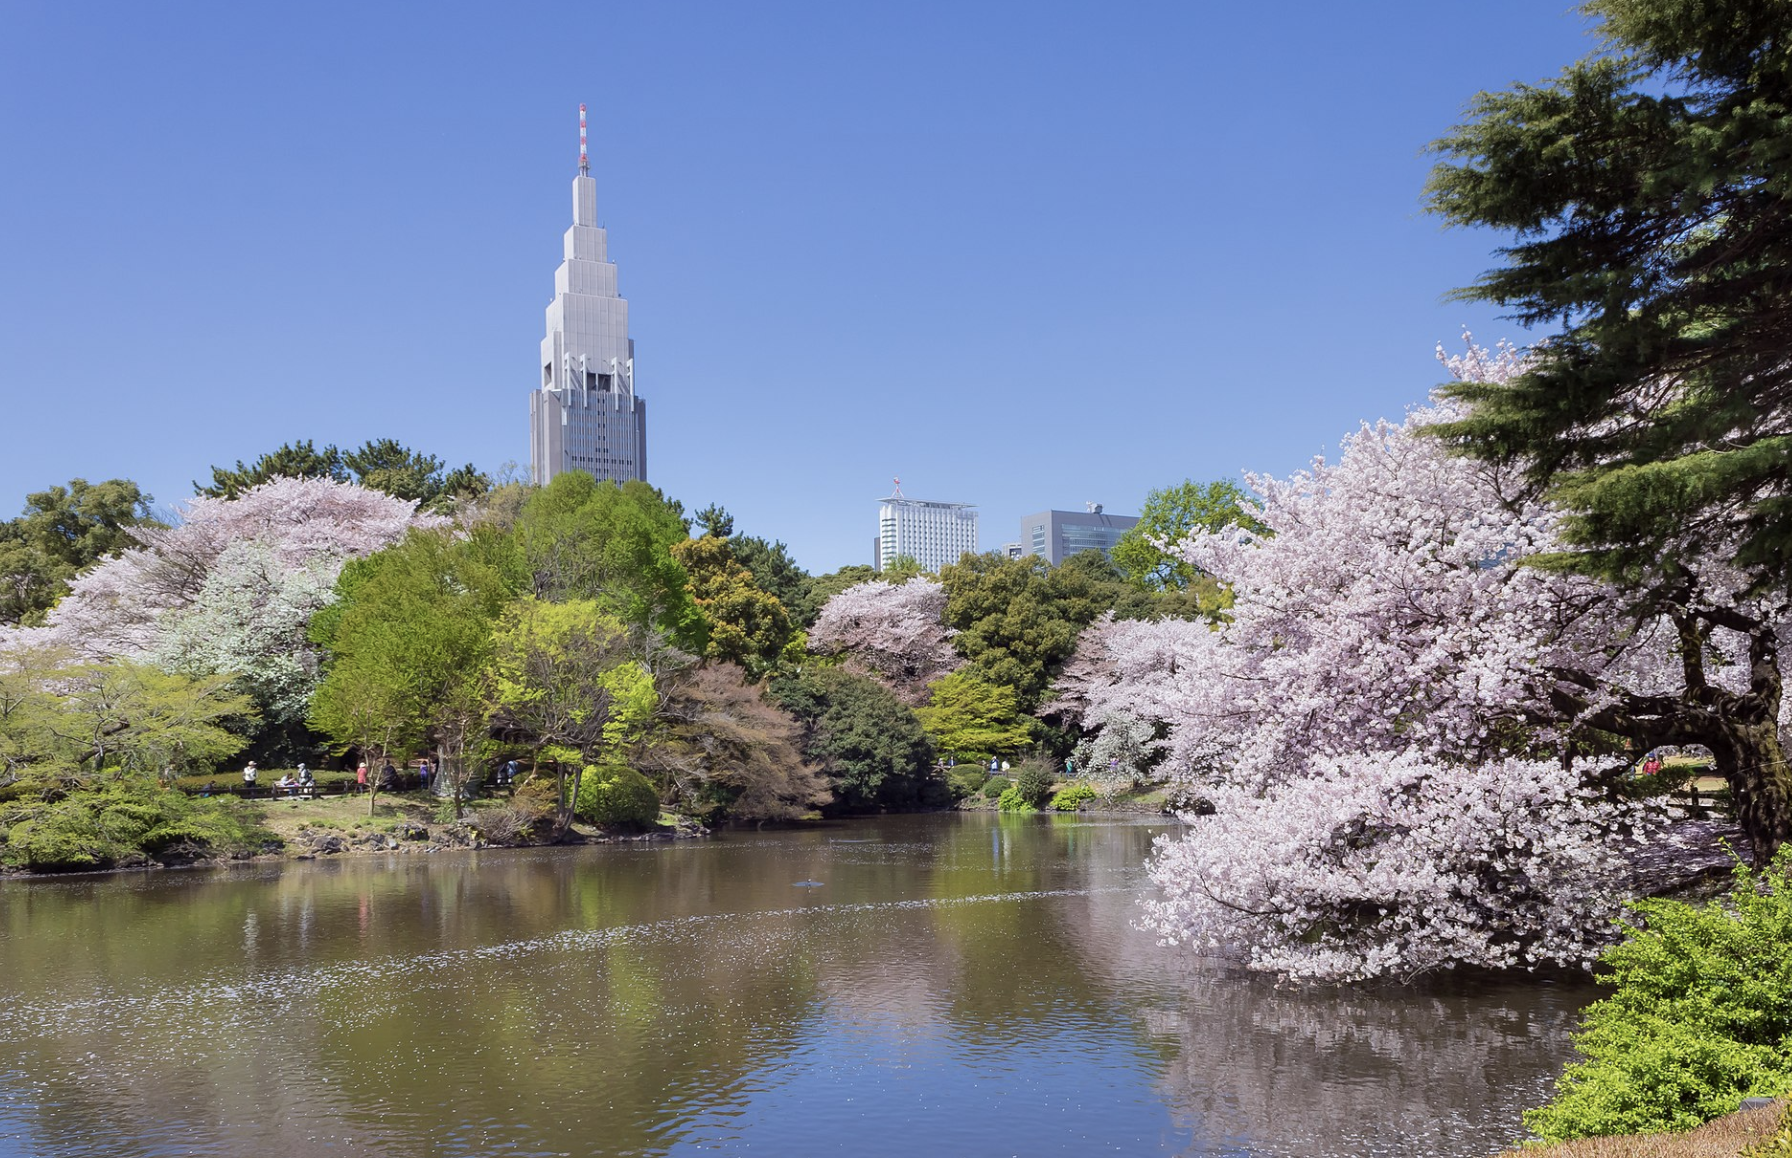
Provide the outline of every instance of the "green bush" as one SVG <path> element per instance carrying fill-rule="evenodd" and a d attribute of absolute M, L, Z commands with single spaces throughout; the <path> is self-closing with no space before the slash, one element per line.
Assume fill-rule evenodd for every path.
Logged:
<path fill-rule="evenodd" d="M 984 785 L 982 790 L 984 795 L 989 798 L 998 798 L 1013 786 L 1013 781 L 1009 778 L 1000 775 L 990 777 Z"/>
<path fill-rule="evenodd" d="M 1022 766 L 1017 772 L 1015 778 L 1015 786 L 1028 804 L 1035 808 L 1045 805 L 1051 796 L 1054 783 L 1053 773 L 1042 766 L 1028 763 Z"/>
<path fill-rule="evenodd" d="M 1082 802 L 1096 798 L 1098 794 L 1093 787 L 1085 783 L 1075 783 L 1056 793 L 1050 801 L 1050 807 L 1056 811 L 1073 812 L 1078 810 Z"/>
<path fill-rule="evenodd" d="M 11 867 L 40 871 L 104 868 L 163 860 L 250 854 L 277 842 L 258 822 L 253 809 L 234 799 L 198 799 L 148 783 L 133 781 L 110 784 L 96 790 L 77 792 L 53 802 L 13 806 L 0 819 L 4 833 L 0 861 Z"/>
<path fill-rule="evenodd" d="M 1574 1042 L 1584 1059 L 1565 1070 L 1551 1103 L 1525 1114 L 1526 1125 L 1545 1140 L 1685 1130 L 1734 1111 L 1743 1096 L 1782 1094 L 1792 1087 L 1792 895 L 1792 850 L 1789 846 L 1764 873 L 1737 867 L 1735 887 L 1727 897 L 1701 905 L 1646 899 L 1630 906 L 1641 920 L 1625 925 L 1626 939 L 1602 955 L 1602 980 L 1616 987 L 1613 995 L 1588 1007 Z"/>
<path fill-rule="evenodd" d="M 657 822 L 660 806 L 657 792 L 644 775 L 626 766 L 607 765 L 602 767 L 586 766 L 580 778 L 575 801 L 575 813 L 582 820 L 605 827 L 651 827 Z"/>
<path fill-rule="evenodd" d="M 947 772 L 947 782 L 955 800 L 974 796 L 983 790 L 987 774 L 980 765 L 960 765 Z"/>
<path fill-rule="evenodd" d="M 1011 785 L 1002 792 L 998 800 L 998 809 L 1003 812 L 1031 812 L 1036 810 L 1036 806 L 1025 797 L 1018 785 Z"/>

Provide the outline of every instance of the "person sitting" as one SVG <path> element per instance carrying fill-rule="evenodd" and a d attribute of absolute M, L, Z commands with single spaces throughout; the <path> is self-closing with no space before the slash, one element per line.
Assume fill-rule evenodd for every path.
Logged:
<path fill-rule="evenodd" d="M 301 762 L 298 766 L 297 784 L 298 794 L 308 797 L 314 795 L 315 783 L 313 775 L 305 763 Z"/>
<path fill-rule="evenodd" d="M 275 787 L 280 793 L 291 796 L 298 783 L 297 777 L 291 773 L 284 773 L 276 783 Z"/>

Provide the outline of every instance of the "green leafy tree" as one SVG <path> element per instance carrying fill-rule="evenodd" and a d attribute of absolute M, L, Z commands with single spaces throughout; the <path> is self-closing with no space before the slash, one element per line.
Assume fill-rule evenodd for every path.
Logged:
<path fill-rule="evenodd" d="M 130 528 L 156 524 L 152 512 L 152 498 L 128 480 L 116 479 L 94 484 L 75 478 L 66 487 L 57 486 L 29 495 L 22 515 L 0 525 L 0 624 L 38 625 L 59 597 L 68 590 L 68 580 L 100 560 L 131 547 Z"/>
<path fill-rule="evenodd" d="M 247 464 L 238 459 L 234 467 L 211 467 L 212 481 L 209 485 L 194 484 L 197 494 L 232 500 L 242 492 L 278 477 L 329 478 L 339 482 L 351 482 L 417 503 L 426 510 L 445 510 L 459 502 L 480 497 L 493 488 L 491 479 L 469 464 L 450 470 L 439 458 L 410 449 L 392 439 L 377 439 L 345 452 L 330 444 L 319 450 L 310 439 L 285 444 Z"/>
<path fill-rule="evenodd" d="M 500 728 L 520 734 L 555 764 L 560 810 L 555 819 L 561 833 L 570 821 L 575 798 L 566 783 L 569 762 L 575 770 L 588 761 L 613 762 L 645 724 L 657 702 L 651 676 L 636 662 L 628 628 L 589 599 L 557 604 L 526 597 L 508 605 L 494 634 L 487 684 Z"/>
<path fill-rule="evenodd" d="M 341 452 L 335 446 L 326 446 L 320 451 L 310 439 L 284 444 L 275 450 L 262 455 L 250 464 L 238 459 L 234 467 L 212 466 L 211 471 L 212 481 L 209 485 L 193 484 L 196 493 L 215 498 L 235 499 L 240 493 L 278 477 L 299 478 L 329 478 L 338 482 L 350 482 L 351 477 L 342 460 Z"/>
<path fill-rule="evenodd" d="M 442 530 L 415 530 L 398 544 L 347 565 L 338 581 L 338 602 L 312 619 L 312 638 L 329 652 L 324 677 L 312 699 L 311 724 L 343 749 L 369 744 L 381 758 L 407 759 L 420 750 L 432 750 L 457 811 L 471 772 L 474 743 L 483 735 L 490 708 L 486 688 L 495 627 L 503 610 L 526 584 L 522 561 L 510 537 L 477 527 L 463 538 Z M 387 720 L 370 719 L 358 697 L 373 694 Z"/>
<path fill-rule="evenodd" d="M 939 752 L 982 759 L 1016 753 L 1028 743 L 1028 728 L 1019 716 L 1016 693 L 1012 687 L 988 683 L 967 672 L 959 670 L 929 684 L 930 701 L 914 713 Z"/>
<path fill-rule="evenodd" d="M 1771 604 L 1783 603 L 1792 559 L 1792 377 L 1786 322 L 1792 311 L 1792 216 L 1786 213 L 1792 177 L 1792 7 L 1735 0 L 1589 0 L 1605 45 L 1554 80 L 1476 96 L 1468 120 L 1435 144 L 1443 158 L 1429 182 L 1429 207 L 1452 225 L 1491 227 L 1513 235 L 1500 263 L 1459 295 L 1505 307 L 1521 324 L 1549 331 L 1512 374 L 1479 375 L 1448 388 L 1469 412 L 1438 431 L 1460 447 L 1517 474 L 1569 513 L 1562 529 L 1570 548 L 1548 563 L 1609 579 L 1632 599 L 1638 620 L 1665 615 L 1679 634 L 1690 672 L 1684 695 L 1628 698 L 1600 712 L 1570 693 L 1565 712 L 1645 745 L 1702 742 L 1716 753 L 1758 858 L 1792 837 L 1792 774 L 1776 730 L 1783 685 L 1776 623 L 1729 592 L 1702 591 L 1702 563 L 1733 562 Z M 1708 640 L 1723 630 L 1746 636 L 1751 680 L 1743 692 L 1718 688 L 1695 669 Z"/>
<path fill-rule="evenodd" d="M 760 589 L 777 598 L 797 626 L 805 629 L 812 625 L 821 607 L 812 594 L 813 578 L 790 557 L 786 544 L 751 536 L 736 536 L 730 539 L 730 545 L 736 559 L 751 572 L 754 582 Z"/>
<path fill-rule="evenodd" d="M 634 630 L 662 630 L 679 646 L 700 655 L 706 645 L 705 621 L 690 594 L 686 572 L 672 555 L 672 547 L 688 538 L 689 527 L 680 507 L 643 482 L 601 482 L 580 470 L 562 473 L 528 499 L 517 522 L 516 534 L 531 574 L 536 595 L 548 599 L 589 598 Z"/>
<path fill-rule="evenodd" d="M 850 812 L 882 808 L 909 808 L 941 801 L 945 785 L 935 783 L 931 775 L 933 748 L 913 712 L 880 683 L 842 669 L 816 668 L 772 679 L 768 687 L 770 694 L 803 725 L 803 755 L 827 774 L 840 809 Z"/>
<path fill-rule="evenodd" d="M 1246 492 L 1231 480 L 1218 480 L 1203 484 L 1188 480 L 1176 486 L 1150 492 L 1141 510 L 1140 521 L 1120 538 L 1111 551 L 1111 560 L 1129 582 L 1149 590 L 1185 590 L 1206 580 L 1192 565 L 1158 547 L 1157 542 L 1175 544 L 1197 527 L 1217 532 L 1232 524 L 1259 534 L 1265 529 L 1252 515 Z"/>
<path fill-rule="evenodd" d="M 1149 601 L 1128 590 L 1098 552 L 1086 552 L 1053 569 L 1042 557 L 1028 555 L 1013 559 L 993 554 L 970 556 L 941 570 L 941 580 L 947 590 L 946 624 L 957 631 L 952 644 L 970 663 L 969 672 L 985 682 L 1015 688 L 1022 710 L 1031 711 L 1074 650 L 1081 630 L 1124 597 L 1143 605 Z"/>
<path fill-rule="evenodd" d="M 708 628 L 704 658 L 742 665 L 748 672 L 763 671 L 775 662 L 790 643 L 794 628 L 782 602 L 756 585 L 752 572 L 735 559 L 728 539 L 712 533 L 673 546 L 672 555 L 688 574 L 690 593 Z"/>
<path fill-rule="evenodd" d="M 255 717 L 249 699 L 231 690 L 229 677 L 190 678 L 124 660 L 101 664 L 71 662 L 66 654 L 50 649 L 21 648 L 0 653 L 0 784 L 22 785 L 24 790 L 52 796 L 126 778 L 157 779 L 168 773 L 208 770 L 246 746 L 239 731 Z"/>

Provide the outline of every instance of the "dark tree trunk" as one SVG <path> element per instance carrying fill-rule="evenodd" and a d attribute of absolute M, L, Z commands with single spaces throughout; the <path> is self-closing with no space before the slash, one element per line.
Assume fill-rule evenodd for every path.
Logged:
<path fill-rule="evenodd" d="M 1764 866 L 1792 835 L 1792 771 L 1786 765 L 1775 719 L 1747 723 L 1727 721 L 1718 733 L 1705 741 L 1716 757 L 1717 769 L 1729 785 L 1734 817 L 1747 836 L 1755 866 Z"/>

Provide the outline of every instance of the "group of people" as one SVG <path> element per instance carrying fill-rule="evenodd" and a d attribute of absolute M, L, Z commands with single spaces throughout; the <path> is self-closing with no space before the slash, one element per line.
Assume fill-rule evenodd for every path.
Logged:
<path fill-rule="evenodd" d="M 271 795 L 311 795 L 316 787 L 314 776 L 305 763 L 300 763 L 295 771 L 284 774 L 273 786 Z M 519 772 L 518 761 L 511 759 L 500 765 L 494 774 L 493 785 L 507 788 L 514 783 Z M 400 772 L 387 760 L 380 770 L 377 786 L 380 791 L 397 790 L 400 786 Z M 250 760 L 242 771 L 242 783 L 246 795 L 252 795 L 258 784 L 259 772 L 256 762 Z M 436 774 L 435 766 L 426 758 L 419 761 L 416 771 L 420 787 L 427 792 Z M 363 761 L 357 765 L 354 789 L 355 793 L 366 793 L 370 786 L 370 771 L 367 762 Z"/>
<path fill-rule="evenodd" d="M 272 787 L 270 795 L 310 795 L 315 789 L 315 779 L 307 765 L 301 761 L 295 771 L 285 773 Z M 245 795 L 252 795 L 258 784 L 259 772 L 257 764 L 252 760 L 245 765 L 242 774 L 242 781 Z"/>

